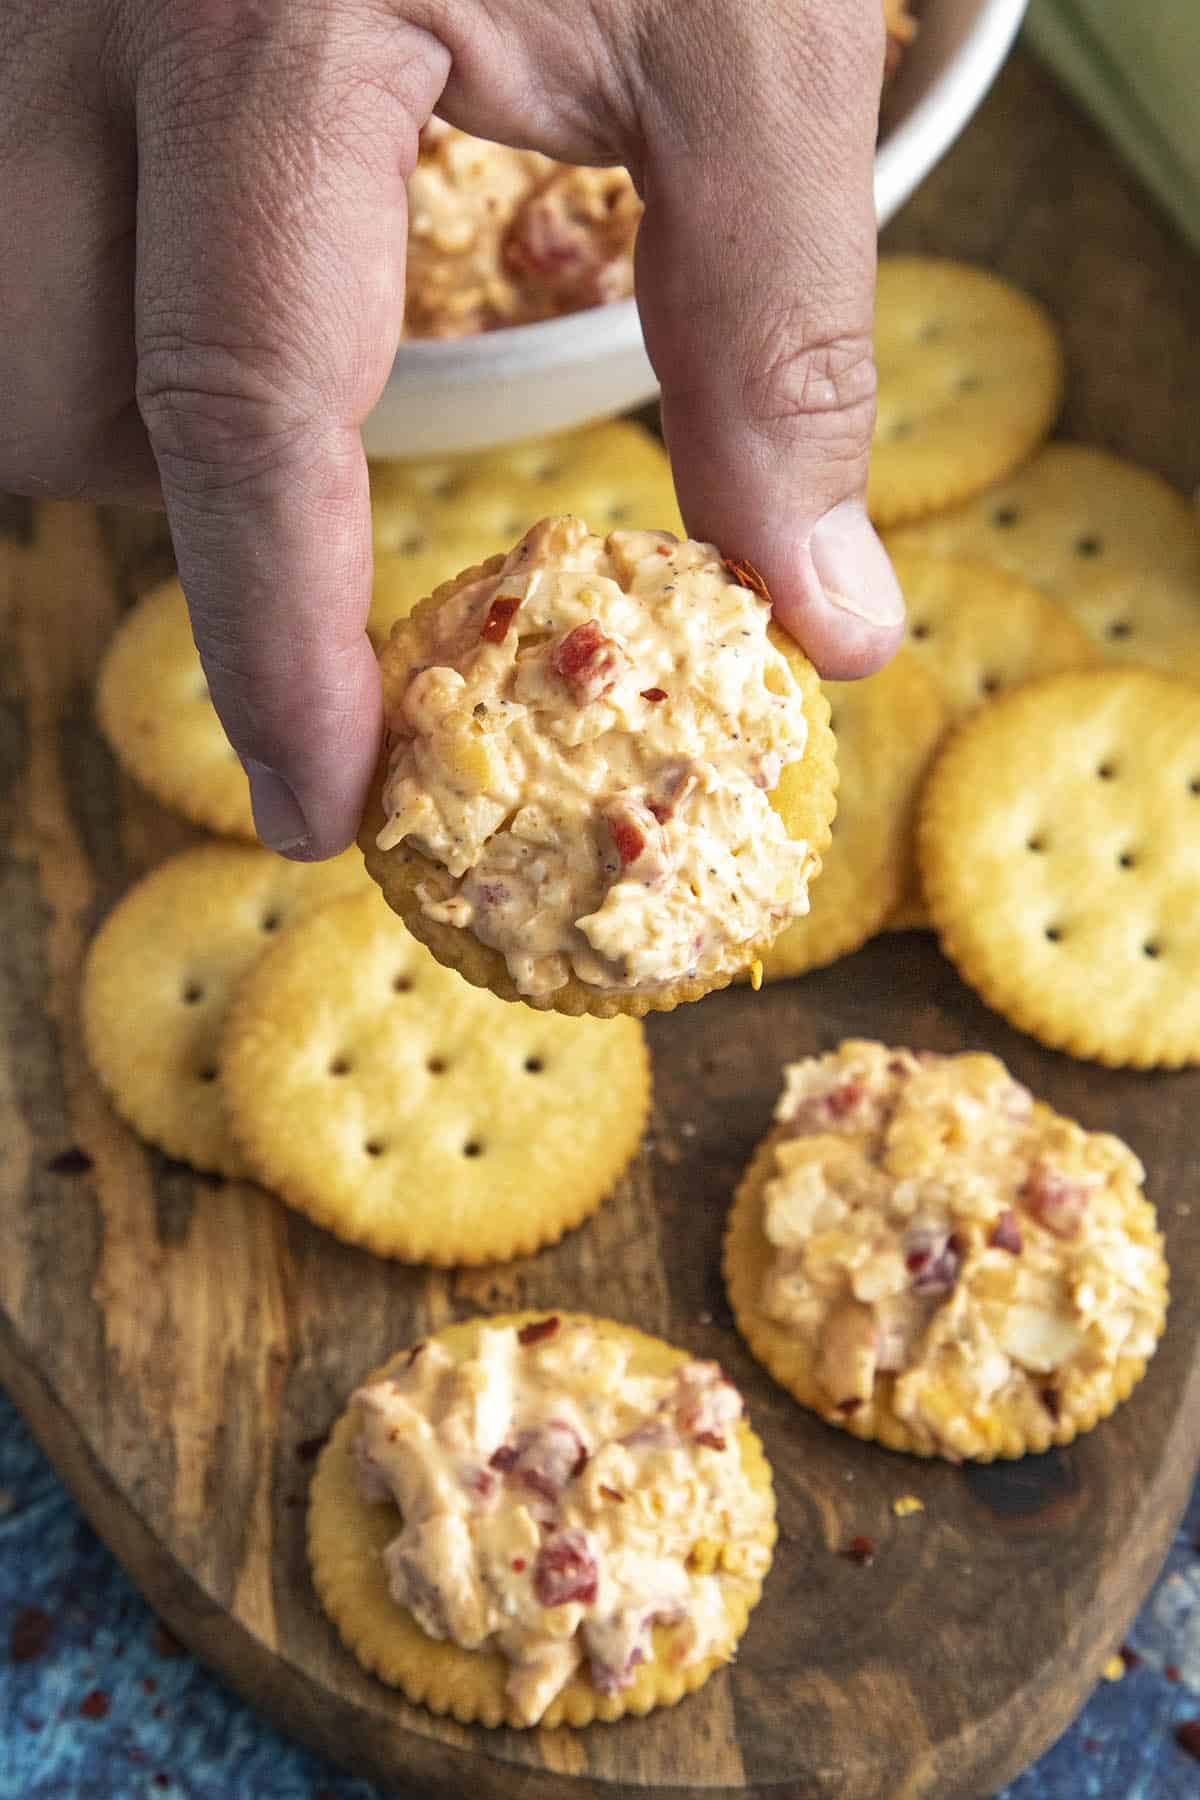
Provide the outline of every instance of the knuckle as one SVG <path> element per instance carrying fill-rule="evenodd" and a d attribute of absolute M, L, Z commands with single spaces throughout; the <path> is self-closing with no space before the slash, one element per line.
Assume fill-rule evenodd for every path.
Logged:
<path fill-rule="evenodd" d="M 312 427 L 311 410 L 285 394 L 272 379 L 253 369 L 242 354 L 217 346 L 202 346 L 170 334 L 140 346 L 136 390 L 137 404 L 165 481 L 214 498 L 270 478 L 294 463 Z"/>
<path fill-rule="evenodd" d="M 840 443 L 850 454 L 863 454 L 869 443 L 875 415 L 877 379 L 870 337 L 866 332 L 797 343 L 789 332 L 790 342 L 757 362 L 746 378 L 745 395 L 748 415 L 767 436 L 789 434 L 798 424 L 820 432 L 832 451 Z"/>

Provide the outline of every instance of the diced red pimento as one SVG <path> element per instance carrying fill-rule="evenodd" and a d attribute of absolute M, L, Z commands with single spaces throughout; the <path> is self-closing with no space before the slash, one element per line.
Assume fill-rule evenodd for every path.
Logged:
<path fill-rule="evenodd" d="M 507 636 L 512 620 L 520 605 L 520 599 L 516 597 L 500 597 L 493 600 L 480 631 L 480 641 L 499 644 Z"/>
<path fill-rule="evenodd" d="M 556 1334 L 560 1326 L 560 1319 L 556 1314 L 542 1320 L 529 1322 L 518 1329 L 517 1338 L 519 1345 L 528 1346 L 545 1340 Z"/>
<path fill-rule="evenodd" d="M 862 1080 L 851 1078 L 831 1091 L 826 1097 L 825 1104 L 831 1116 L 835 1118 L 842 1118 L 852 1111 L 858 1106 L 866 1091 L 865 1084 Z"/>
<path fill-rule="evenodd" d="M 1022 1250 L 1022 1241 L 1018 1217 L 1012 1209 L 1006 1209 L 997 1219 L 989 1239 L 990 1246 L 1016 1254 L 1020 1254 Z"/>
<path fill-rule="evenodd" d="M 743 1406 L 740 1394 L 724 1376 L 717 1363 L 696 1361 L 685 1365 L 676 1372 L 677 1396 L 676 1417 L 679 1430 L 697 1443 L 720 1451 L 726 1448 L 728 1431 L 742 1415 Z"/>
<path fill-rule="evenodd" d="M 911 1279 L 911 1287 L 915 1293 L 931 1297 L 948 1293 L 956 1286 L 962 1263 L 962 1246 L 955 1234 L 936 1226 L 918 1227 L 908 1234 L 905 1247 L 905 1264 Z"/>
<path fill-rule="evenodd" d="M 514 1481 L 549 1502 L 556 1502 L 567 1485 L 581 1474 L 588 1460 L 588 1449 L 574 1427 L 565 1421 L 552 1419 L 541 1425 L 521 1431 L 514 1444 L 500 1446 L 491 1457 L 489 1466 L 500 1470 Z"/>
<path fill-rule="evenodd" d="M 589 1539 L 583 1531 L 572 1528 L 551 1534 L 540 1546 L 533 1578 L 535 1593 L 542 1606 L 553 1607 L 577 1601 L 586 1605 L 595 1600 L 598 1586 L 598 1567 Z"/>
<path fill-rule="evenodd" d="M 1049 1164 L 1039 1161 L 1033 1165 L 1021 1190 L 1021 1201 L 1039 1222 L 1056 1236 L 1070 1238 L 1077 1235 L 1090 1199 L 1090 1187 L 1079 1181 L 1073 1181 Z"/>
<path fill-rule="evenodd" d="M 666 872 L 669 856 L 667 841 L 662 826 L 647 806 L 638 801 L 624 798 L 615 802 L 606 816 L 606 823 L 619 857 L 622 873 L 638 863 L 643 865 L 639 873 L 645 881 L 657 880 Z"/>
<path fill-rule="evenodd" d="M 605 633 L 597 620 L 589 619 L 573 629 L 556 645 L 549 658 L 551 668 L 567 685 L 576 703 L 582 706 L 600 699 L 611 690 L 626 666 L 626 659 L 619 645 Z"/>

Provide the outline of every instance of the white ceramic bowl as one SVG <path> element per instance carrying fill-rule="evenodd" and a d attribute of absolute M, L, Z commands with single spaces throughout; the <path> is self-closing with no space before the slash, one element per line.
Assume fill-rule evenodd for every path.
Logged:
<path fill-rule="evenodd" d="M 644 348 L 635 301 L 629 299 L 538 324 L 511 327 L 462 339 L 417 341 L 400 345 L 384 394 L 363 427 L 367 454 L 381 458 L 456 453 L 567 429 L 638 406 L 654 397 L 659 388 Z M 1028 0 L 923 0 L 920 32 L 903 60 L 887 104 L 885 128 L 876 157 L 875 196 L 879 224 L 887 222 L 951 145 L 979 104 L 1004 60 Z"/>

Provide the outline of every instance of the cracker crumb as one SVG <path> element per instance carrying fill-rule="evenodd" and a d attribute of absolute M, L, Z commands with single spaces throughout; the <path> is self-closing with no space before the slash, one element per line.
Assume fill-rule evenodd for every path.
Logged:
<path fill-rule="evenodd" d="M 896 1518 L 903 1518 L 925 1511 L 924 1503 L 914 1495 L 909 1494 L 900 1496 L 893 1500 L 891 1510 Z"/>
<path fill-rule="evenodd" d="M 763 980 L 763 961 L 759 958 L 755 958 L 749 966 L 749 977 L 752 990 L 756 992 L 761 989 Z"/>
<path fill-rule="evenodd" d="M 1116 1682 L 1122 1679 L 1126 1671 L 1125 1662 L 1119 1654 L 1112 1654 L 1104 1664 L 1101 1672 L 1104 1679 L 1110 1682 Z"/>

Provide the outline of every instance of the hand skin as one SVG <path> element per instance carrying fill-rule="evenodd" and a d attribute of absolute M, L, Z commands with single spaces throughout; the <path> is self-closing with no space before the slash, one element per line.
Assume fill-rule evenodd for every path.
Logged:
<path fill-rule="evenodd" d="M 637 252 L 637 294 L 688 531 L 756 565 L 773 593 L 779 617 L 827 676 L 865 675 L 887 662 L 903 631 L 900 592 L 862 506 L 875 394 L 871 341 L 875 248 L 871 174 L 885 38 L 877 0 L 277 0 L 0 0 L 0 489 L 165 504 L 211 696 L 249 775 L 261 839 L 294 858 L 328 857 L 353 837 L 382 730 L 377 669 L 364 631 L 371 586 L 369 492 L 359 429 L 387 378 L 402 320 L 407 180 L 432 109 L 465 130 L 574 162 L 626 162 L 647 204 Z"/>

